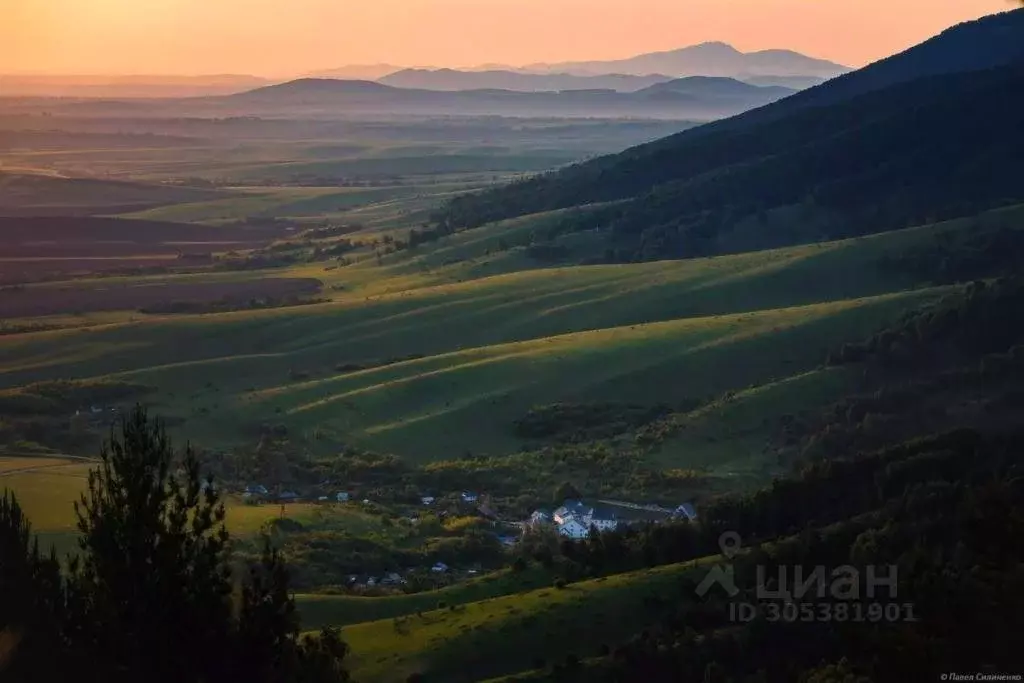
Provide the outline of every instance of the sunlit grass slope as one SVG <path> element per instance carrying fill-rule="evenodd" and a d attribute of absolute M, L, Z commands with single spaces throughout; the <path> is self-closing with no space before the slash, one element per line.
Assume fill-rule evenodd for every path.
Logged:
<path fill-rule="evenodd" d="M 515 451 L 520 444 L 511 430 L 513 422 L 541 399 L 547 402 L 612 401 L 679 404 L 805 372 L 821 363 L 830 347 L 847 339 L 867 335 L 884 321 L 935 293 L 926 292 L 738 314 L 686 319 L 583 332 L 443 354 L 384 367 L 304 382 L 253 393 L 247 403 L 264 415 L 283 414 L 290 423 L 309 429 L 323 425 L 362 445 L 422 458 L 445 458 L 470 450 L 493 454 Z"/>
<path fill-rule="evenodd" d="M 39 537 L 42 548 L 47 549 L 53 544 L 61 554 L 74 548 L 77 531 L 74 504 L 88 488 L 88 472 L 95 465 L 84 461 L 73 462 L 47 458 L 13 457 L 0 457 L 0 491 L 8 490 L 15 494 Z M 275 505 L 253 506 L 244 504 L 236 498 L 228 498 L 226 523 L 230 532 L 237 537 L 245 538 L 257 535 L 267 522 L 278 519 L 282 516 L 281 508 Z M 284 517 L 302 523 L 321 519 L 325 514 L 337 516 L 345 513 L 313 504 L 291 504 L 285 507 Z M 354 512 L 346 517 L 358 518 L 358 513 Z"/>
<path fill-rule="evenodd" d="M 334 595 L 300 594 L 296 598 L 304 629 L 316 629 L 325 625 L 342 626 L 416 614 L 422 612 L 435 610 L 440 602 L 447 606 L 464 604 L 508 595 L 545 586 L 551 583 L 551 573 L 538 567 L 532 567 L 518 573 L 507 570 L 502 570 L 440 589 L 418 593 L 375 597 L 351 595 Z"/>
<path fill-rule="evenodd" d="M 613 647 L 674 606 L 674 599 L 685 589 L 681 581 L 688 574 L 700 580 L 706 564 L 718 558 L 709 558 L 701 561 L 624 574 L 573 584 L 561 589 L 550 587 L 397 619 L 386 619 L 343 628 L 343 636 L 352 648 L 353 677 L 365 683 L 399 683 L 414 673 L 421 673 L 428 679 L 456 683 L 477 681 L 532 668 L 532 660 L 563 661 L 570 652 L 582 658 L 596 656 L 602 645 Z"/>
<path fill-rule="evenodd" d="M 532 405 L 560 400 L 678 401 L 738 390 L 813 370 L 833 344 L 863 336 L 936 292 L 915 292 L 909 279 L 883 272 L 878 261 L 886 252 L 928 237 L 926 232 L 912 230 L 869 238 L 692 261 L 537 269 L 438 285 L 407 262 L 375 268 L 355 267 L 320 274 L 326 282 L 340 285 L 331 303 L 296 308 L 196 316 L 136 317 L 135 323 L 0 338 L 0 386 L 12 386 L 45 379 L 122 375 L 159 388 L 158 409 L 185 417 L 187 432 L 193 439 L 224 443 L 264 421 L 280 422 L 300 430 L 318 430 L 348 442 L 432 459 L 465 451 L 505 453 L 521 446 L 510 431 L 511 422 Z M 312 276 L 312 266 L 272 274 Z M 423 357 L 384 367 L 372 366 L 412 356 Z M 469 237 L 443 248 L 471 248 Z M 366 370 L 341 372 L 343 366 L 363 366 Z"/>

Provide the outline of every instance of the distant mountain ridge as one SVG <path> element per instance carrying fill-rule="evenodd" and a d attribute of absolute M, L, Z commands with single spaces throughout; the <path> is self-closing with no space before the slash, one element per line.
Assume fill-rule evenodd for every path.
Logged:
<path fill-rule="evenodd" d="M 487 88 L 526 91 L 585 89 L 612 89 L 626 92 L 639 90 L 655 83 L 688 76 L 709 76 L 728 77 L 758 85 L 778 86 L 802 89 L 849 71 L 849 67 L 784 49 L 774 49 L 745 53 L 724 42 L 708 42 L 675 50 L 642 54 L 627 59 L 540 63 L 518 66 L 492 63 L 460 68 L 404 67 L 387 64 L 349 66 L 309 73 L 309 77 L 354 80 L 376 80 L 399 87 L 439 90 L 465 90 Z M 597 79 L 589 83 L 583 79 Z"/>
<path fill-rule="evenodd" d="M 142 75 L 111 76 L 107 75 L 0 75 L 0 93 L 7 96 L 34 97 L 81 97 L 166 98 L 212 96 L 232 94 L 271 84 L 275 81 L 249 75 L 221 74 L 196 76 Z"/>
<path fill-rule="evenodd" d="M 376 80 L 398 71 L 402 71 L 405 67 L 384 63 L 378 64 L 348 65 L 336 68 L 313 71 L 304 76 L 308 78 L 333 78 L 347 80 Z"/>
<path fill-rule="evenodd" d="M 628 75 L 663 74 L 677 77 L 694 75 L 731 77 L 740 80 L 747 78 L 767 76 L 792 76 L 830 78 L 848 72 L 851 68 L 829 61 L 810 57 L 790 50 L 776 49 L 745 53 L 724 42 L 709 42 L 674 50 L 649 53 L 617 60 L 563 62 L 552 64 L 541 63 L 528 65 L 522 70 L 537 73 L 562 72 L 577 75 L 593 75 L 605 73 L 619 73 Z"/>
<path fill-rule="evenodd" d="M 754 86 L 730 79 L 694 77 L 663 82 L 629 93 L 602 88 L 553 92 L 526 92 L 496 89 L 446 91 L 400 88 L 373 81 L 350 81 L 330 79 L 302 79 L 262 88 L 220 99 L 219 103 L 262 112 L 317 108 L 323 111 L 468 115 L 547 116 L 640 116 L 703 120 L 712 119 L 757 107 L 790 95 L 793 91 L 787 88 Z"/>
<path fill-rule="evenodd" d="M 669 81 L 674 77 L 657 74 L 642 76 L 619 74 L 605 74 L 594 76 L 581 76 L 564 73 L 533 74 L 510 70 L 496 70 L 466 71 L 450 69 L 405 69 L 377 79 L 381 83 L 396 87 L 445 91 L 496 89 L 529 92 L 602 89 L 623 92 L 634 92 L 658 83 Z"/>

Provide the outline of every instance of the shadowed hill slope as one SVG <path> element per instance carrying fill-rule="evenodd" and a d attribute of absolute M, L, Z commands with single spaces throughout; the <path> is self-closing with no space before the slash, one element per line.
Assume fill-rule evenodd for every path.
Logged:
<path fill-rule="evenodd" d="M 722 130 L 696 130 L 519 183 L 453 200 L 434 216 L 442 230 L 455 231 L 514 216 L 600 202 L 627 200 L 606 211 L 600 225 L 608 229 L 608 246 L 627 250 L 628 259 L 687 257 L 876 232 L 976 212 L 1024 196 L 1018 178 L 1024 146 L 1024 65 L 990 71 L 920 80 L 824 108 L 807 109 L 767 123 Z M 594 228 L 590 218 L 580 229 Z"/>
<path fill-rule="evenodd" d="M 1024 9 L 961 25 L 901 54 L 757 110 L 529 180 L 452 201 L 434 216 L 442 231 L 455 231 L 510 217 L 593 203 L 627 200 L 605 214 L 600 224 L 610 229 L 609 248 L 625 250 L 616 260 L 686 257 L 846 236 L 903 227 L 932 219 L 967 215 L 1021 196 L 1022 190 L 1011 179 L 1019 175 L 1024 137 L 1021 112 L 1024 107 Z M 654 90 L 674 87 L 671 83 L 654 86 Z"/>

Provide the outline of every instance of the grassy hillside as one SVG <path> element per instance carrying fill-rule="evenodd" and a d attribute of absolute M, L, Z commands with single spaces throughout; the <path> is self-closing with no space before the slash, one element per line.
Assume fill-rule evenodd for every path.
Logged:
<path fill-rule="evenodd" d="M 551 572 L 533 567 L 516 574 L 506 569 L 440 589 L 411 594 L 377 597 L 337 595 L 302 594 L 295 596 L 304 628 L 313 630 L 326 626 L 344 626 L 405 616 L 437 610 L 439 602 L 451 606 L 492 599 L 550 585 L 552 580 Z"/>
<path fill-rule="evenodd" d="M 358 444 L 415 458 L 439 458 L 468 450 L 492 454 L 510 453 L 520 445 L 510 426 L 542 397 L 548 402 L 613 401 L 680 404 L 810 369 L 819 363 L 829 345 L 872 331 L 882 322 L 935 295 L 925 291 L 921 295 L 885 297 L 828 304 L 612 328 L 467 350 L 255 393 L 249 397 L 250 405 L 261 414 L 279 413 L 302 429 L 332 428 Z M 145 382 L 155 381 L 151 375 L 141 374 Z"/>
<path fill-rule="evenodd" d="M 423 194 L 431 194 L 470 189 L 472 184 L 454 182 L 449 184 L 419 186 L 414 184 L 365 188 L 309 187 L 260 188 L 254 187 L 236 189 L 231 197 L 158 208 L 127 215 L 126 217 L 184 222 L 216 222 L 257 218 L 299 219 L 346 215 L 350 211 Z"/>
<path fill-rule="evenodd" d="M 572 584 L 563 589 L 551 587 L 454 607 L 416 614 L 400 619 L 386 619 L 344 628 L 343 635 L 352 648 L 353 677 L 368 683 L 399 683 L 415 672 L 454 683 L 471 682 L 532 668 L 535 661 L 563 661 L 569 652 L 581 657 L 597 655 L 601 645 L 613 646 L 667 611 L 673 595 L 682 591 L 680 580 L 691 573 L 700 578 L 701 566 L 715 557 L 704 561 L 663 567 Z"/>
<path fill-rule="evenodd" d="M 111 313 L 92 328 L 0 337 L 0 383 L 7 388 L 45 379 L 118 376 L 158 388 L 157 409 L 185 419 L 189 434 L 207 444 L 231 444 L 262 422 L 283 423 L 299 434 L 321 433 L 327 447 L 339 440 L 429 460 L 462 452 L 509 453 L 523 446 L 511 424 L 536 403 L 634 400 L 678 404 L 761 387 L 775 407 L 783 394 L 816 395 L 817 375 L 789 380 L 815 370 L 835 343 L 861 338 L 934 294 L 913 289 L 927 282 L 920 274 L 884 266 L 888 257 L 933 246 L 937 235 L 956 240 L 1016 229 L 1021 224 L 1019 208 L 963 220 L 848 240 L 713 258 L 636 264 L 552 267 L 531 261 L 515 243 L 544 230 L 560 216 L 540 216 L 462 233 L 411 250 L 327 272 L 318 263 L 268 271 L 274 277 L 309 277 L 322 281 L 329 304 L 204 315 L 134 316 L 135 322 L 109 324 Z M 738 463 L 719 461 L 718 450 L 737 451 L 721 441 L 722 427 L 686 431 L 695 439 L 664 450 L 689 463 L 711 463 L 730 472 Z M 207 275 L 173 275 L 96 280 L 94 287 L 233 282 L 253 275 L 231 272 Z M 502 239 L 509 250 L 495 252 Z"/>
<path fill-rule="evenodd" d="M 9 457 L 0 455 L 0 489 L 13 491 L 30 519 L 44 549 L 54 545 L 60 554 L 74 550 L 77 536 L 74 504 L 88 487 L 88 471 L 95 465 L 89 462 L 36 457 Z M 280 508 L 274 505 L 260 506 L 245 505 L 238 499 L 228 499 L 227 527 L 232 534 L 241 538 L 251 537 L 258 533 L 265 523 L 281 518 Z M 285 518 L 304 523 L 319 514 L 320 507 L 312 504 L 292 504 L 287 506 Z"/>
<path fill-rule="evenodd" d="M 332 303 L 296 308 L 198 316 L 136 317 L 136 323 L 0 338 L 4 367 L 0 380 L 5 386 L 58 377 L 130 376 L 161 389 L 160 409 L 186 418 L 196 437 L 224 439 L 226 425 L 239 432 L 262 420 L 280 421 L 302 430 L 318 425 L 363 444 L 410 453 L 412 444 L 426 444 L 426 458 L 462 450 L 509 451 L 520 445 L 508 433 L 508 424 L 534 403 L 633 396 L 668 401 L 707 397 L 808 371 L 821 362 L 830 344 L 846 335 L 863 336 L 903 308 L 916 305 L 928 294 L 884 296 L 911 287 L 913 278 L 878 267 L 883 254 L 931 239 L 926 228 L 856 240 L 684 262 L 535 269 L 451 284 L 438 284 L 481 264 L 458 263 L 419 273 L 416 260 L 457 248 L 480 254 L 468 235 L 442 241 L 422 255 L 377 267 L 371 264 L 325 273 L 313 266 L 282 271 L 281 275 L 311 275 L 346 288 L 331 293 Z M 658 380 L 653 395 L 645 386 L 668 373 L 686 380 L 671 385 Z M 472 416 L 475 432 L 453 431 L 451 426 Z M 424 356 L 382 369 L 372 365 L 415 355 Z M 339 373 L 337 366 L 366 366 L 358 372 Z M 217 411 L 217 421 L 202 416 L 202 409 Z"/>

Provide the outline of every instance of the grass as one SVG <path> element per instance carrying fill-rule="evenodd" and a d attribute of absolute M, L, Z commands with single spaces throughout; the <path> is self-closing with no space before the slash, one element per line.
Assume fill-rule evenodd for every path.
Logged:
<path fill-rule="evenodd" d="M 42 533 L 68 533 L 76 530 L 73 504 L 86 488 L 89 464 L 76 463 L 15 472 L 0 477 L 0 488 L 6 488 L 14 492 L 36 531 Z M 6 469 L 10 462 L 0 457 L 0 468 Z"/>
<path fill-rule="evenodd" d="M 176 222 L 212 222 L 244 219 L 248 217 L 285 219 L 289 218 L 319 216 L 347 211 L 358 206 L 367 205 L 415 194 L 418 190 L 414 185 L 370 188 L 307 188 L 235 188 L 236 196 L 232 197 L 165 207 L 128 214 L 123 217 L 152 220 L 164 220 Z"/>
<path fill-rule="evenodd" d="M 612 647 L 675 606 L 674 596 L 681 594 L 683 577 L 702 578 L 705 564 L 717 561 L 715 557 L 700 561 L 623 574 L 569 585 L 565 589 L 544 588 L 411 616 L 400 620 L 387 619 L 346 627 L 341 634 L 351 648 L 352 677 L 365 683 L 397 683 L 418 672 L 430 680 L 442 680 L 454 683 L 477 681 L 532 668 L 522 653 L 551 662 L 563 661 L 570 652 L 582 658 L 596 655 L 601 643 Z"/>
<path fill-rule="evenodd" d="M 723 396 L 692 412 L 674 415 L 671 420 L 673 433 L 657 447 L 651 457 L 652 462 L 665 468 L 678 467 L 682 462 L 689 468 L 714 470 L 717 476 L 734 479 L 751 476 L 756 481 L 776 472 L 778 467 L 770 456 L 774 439 L 778 433 L 778 420 L 786 415 L 791 415 L 832 402 L 856 385 L 856 378 L 847 368 L 817 368 L 804 373 L 797 374 Z"/>
<path fill-rule="evenodd" d="M 763 411 L 785 404 L 794 409 L 840 394 L 844 388 L 811 375 L 833 345 L 867 336 L 904 311 L 943 293 L 943 289 L 922 289 L 909 277 L 879 268 L 882 256 L 931 242 L 937 227 L 924 227 L 851 240 L 686 261 L 524 269 L 516 250 L 495 254 L 498 239 L 514 245 L 558 216 L 536 216 L 469 231 L 414 250 L 329 271 L 317 263 L 267 271 L 266 276 L 321 278 L 331 302 L 298 308 L 186 316 L 102 316 L 93 327 L 0 337 L 0 388 L 48 379 L 117 377 L 158 387 L 156 411 L 186 419 L 181 432 L 209 447 L 231 446 L 260 423 L 283 423 L 299 437 L 322 438 L 312 446 L 328 454 L 341 441 L 430 461 L 464 453 L 514 453 L 524 445 L 511 431 L 512 422 L 535 404 L 555 402 L 628 401 L 673 403 L 735 392 L 741 401 L 689 420 L 685 431 L 665 444 L 657 457 L 666 464 L 708 466 L 726 474 L 756 469 L 764 446 Z M 237 273 L 111 279 L 111 284 L 233 278 Z M 949 223 L 941 229 L 965 233 L 993 226 L 979 219 Z M 1015 218 L 1013 211 L 992 213 L 992 225 Z M 367 368 L 354 373 L 336 369 L 353 364 Z M 383 361 L 418 356 L 383 368 Z"/>
<path fill-rule="evenodd" d="M 0 174 L 0 206 L 4 210 L 32 210 L 38 215 L 93 213 L 109 207 L 141 207 L 200 201 L 218 196 L 216 192 L 158 185 L 150 185 L 84 178 L 66 178 L 51 174 L 18 174 L 5 172 Z"/>
<path fill-rule="evenodd" d="M 453 174 L 542 171 L 578 160 L 580 154 L 566 150 L 526 150 L 506 153 L 457 151 L 441 154 L 435 152 L 417 153 L 414 149 L 385 156 L 364 156 L 356 158 L 340 158 L 312 161 L 289 161 L 281 163 L 269 163 L 242 168 L 236 167 L 228 171 L 228 177 L 239 182 L 277 181 L 300 177 L 435 176 Z M 199 175 L 209 176 L 216 172 L 206 172 Z"/>
<path fill-rule="evenodd" d="M 28 456 L 24 457 L 13 456 L 9 457 L 0 456 L 0 477 L 11 476 L 23 470 L 31 470 L 47 468 L 57 468 L 77 464 L 75 460 L 60 458 L 44 458 Z"/>
<path fill-rule="evenodd" d="M 513 594 L 547 585 L 551 582 L 550 573 L 537 567 L 532 567 L 520 573 L 514 573 L 510 570 L 503 570 L 436 590 L 413 594 L 376 597 L 340 595 L 301 594 L 295 597 L 304 629 L 317 629 L 330 624 L 337 627 L 415 614 L 435 610 L 440 601 L 448 605 L 459 605 Z"/>
<path fill-rule="evenodd" d="M 0 387 L 52 378 L 117 376 L 160 387 L 158 411 L 185 417 L 188 436 L 211 445 L 232 443 L 238 434 L 259 422 L 282 422 L 301 433 L 327 433 L 345 441 L 427 460 L 465 452 L 508 453 L 522 446 L 510 432 L 510 423 L 537 402 L 606 400 L 677 401 L 741 391 L 811 371 L 822 362 L 830 346 L 867 335 L 895 316 L 941 292 L 912 289 L 913 283 L 876 267 L 881 255 L 930 238 L 920 229 L 862 239 L 689 261 L 523 270 L 458 282 L 468 269 L 480 269 L 490 246 L 505 233 L 514 239 L 538 227 L 528 221 L 465 233 L 378 266 L 368 263 L 326 272 L 317 264 L 273 271 L 273 275 L 319 277 L 330 287 L 331 303 L 288 309 L 197 316 L 139 317 L 135 322 L 0 338 Z M 342 375 L 334 368 L 345 363 L 370 364 L 416 354 L 423 359 Z M 693 453 L 694 462 L 718 458 L 706 448 L 707 456 Z"/>
<path fill-rule="evenodd" d="M 807 371 L 822 362 L 830 346 L 850 338 L 866 336 L 884 320 L 934 295 L 933 291 L 750 313 L 687 319 L 597 330 L 454 352 L 365 371 L 281 387 L 251 394 L 247 404 L 265 415 L 281 413 L 286 421 L 306 430 L 318 425 L 343 432 L 349 441 L 411 457 L 426 459 L 450 457 L 467 449 L 496 455 L 516 451 L 520 443 L 511 432 L 511 424 L 542 397 L 548 402 L 612 401 L 673 403 L 712 396 Z"/>
<path fill-rule="evenodd" d="M 74 547 L 77 536 L 74 504 L 86 490 L 90 463 L 52 459 L 15 457 L 9 458 L 0 456 L 0 491 L 7 489 L 15 494 L 45 549 L 53 543 L 61 553 Z M 226 501 L 228 530 L 236 537 L 245 538 L 256 536 L 266 523 L 281 518 L 281 507 L 277 505 L 250 505 L 230 496 Z M 355 512 L 350 514 L 331 510 L 325 511 L 324 506 L 308 503 L 298 503 L 285 506 L 284 518 L 305 524 L 321 520 L 325 514 L 332 515 L 336 524 L 339 516 L 358 521 L 360 514 Z"/>

